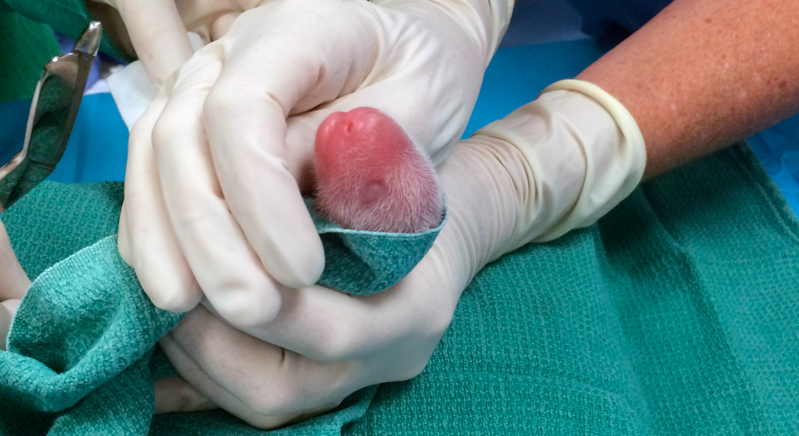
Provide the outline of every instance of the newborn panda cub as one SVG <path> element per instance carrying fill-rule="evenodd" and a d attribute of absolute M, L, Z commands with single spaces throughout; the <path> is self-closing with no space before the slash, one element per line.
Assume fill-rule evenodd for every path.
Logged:
<path fill-rule="evenodd" d="M 432 164 L 412 142 L 399 125 L 391 118 L 377 109 L 362 107 L 346 112 L 336 112 L 327 117 L 318 128 L 315 142 L 316 206 L 321 213 L 342 227 L 352 229 L 398 233 L 415 233 L 438 227 L 442 218 L 444 199 Z"/>

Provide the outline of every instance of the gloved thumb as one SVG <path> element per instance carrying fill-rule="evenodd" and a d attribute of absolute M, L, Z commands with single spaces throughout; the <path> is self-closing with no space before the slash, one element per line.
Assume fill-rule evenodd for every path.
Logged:
<path fill-rule="evenodd" d="M 165 79 L 184 64 L 194 53 L 185 27 L 175 4 L 174 0 L 154 0 L 145 2 L 125 0 L 104 0 L 103 2 L 115 7 L 124 21 L 130 40 L 150 79 L 159 88 Z"/>

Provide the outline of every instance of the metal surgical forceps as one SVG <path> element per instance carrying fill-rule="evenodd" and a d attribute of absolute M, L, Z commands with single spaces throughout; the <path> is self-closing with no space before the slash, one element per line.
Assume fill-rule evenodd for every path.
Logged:
<path fill-rule="evenodd" d="M 76 42 L 72 52 L 54 58 L 45 66 L 35 89 L 27 122 L 26 133 L 22 149 L 7 162 L 0 166 L 0 212 L 5 210 L 51 174 L 62 157 L 72 130 L 91 68 L 99 48 L 102 28 L 101 23 L 92 21 Z"/>

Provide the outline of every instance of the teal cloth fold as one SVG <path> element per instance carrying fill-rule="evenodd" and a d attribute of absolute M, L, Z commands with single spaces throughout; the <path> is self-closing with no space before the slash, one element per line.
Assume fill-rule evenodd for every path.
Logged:
<path fill-rule="evenodd" d="M 177 324 L 184 315 L 155 308 L 141 288 L 134 271 L 119 257 L 115 233 L 123 192 L 121 183 L 112 182 L 81 185 L 64 185 L 53 182 L 44 182 L 1 216 L 12 233 L 34 243 L 45 241 L 45 250 L 16 250 L 29 276 L 35 277 L 15 315 L 8 338 L 8 352 L 0 352 L 0 403 L 11 406 L 0 409 L 0 429 L 3 434 L 121 434 L 149 434 L 154 402 L 152 380 L 175 372 L 162 355 L 153 353 L 157 340 Z M 334 412 L 292 427 L 287 434 L 339 435 L 343 425 L 363 415 L 376 388 L 372 387 L 353 394 Z M 256 430 L 222 411 L 189 420 L 164 415 L 153 424 L 152 431 L 162 428 L 163 434 L 202 429 L 205 421 L 211 420 L 213 427 L 248 435 Z M 372 238 L 391 238 L 392 234 L 370 234 Z M 130 401 L 118 401 L 130 395 Z"/>
<path fill-rule="evenodd" d="M 145 356 L 157 341 L 180 321 L 182 315 L 155 308 L 140 288 L 134 272 L 122 260 L 117 253 L 115 236 L 109 236 L 69 257 L 40 276 L 31 286 L 25 296 L 25 304 L 20 305 L 8 338 L 8 350 L 0 374 L 3 395 L 10 392 L 18 405 L 48 412 L 63 410 L 74 405 L 77 401 Z M 86 286 L 86 277 L 92 277 L 91 286 Z M 76 269 L 84 272 L 80 276 L 73 274 Z"/>
<path fill-rule="evenodd" d="M 746 145 L 736 146 L 644 184 L 600 222 L 550 243 L 528 245 L 483 268 L 463 294 L 451 324 L 423 373 L 414 379 L 356 393 L 334 413 L 282 430 L 283 434 L 394 434 L 439 435 L 444 434 L 799 435 L 799 223 Z M 95 242 L 115 232 L 120 186 L 103 184 L 37 189 L 1 216 L 25 270 L 37 279 L 13 324 L 10 339 L 13 349 L 42 358 L 38 364 L 15 352 L 0 353 L 0 432 L 7 434 L 182 434 L 227 435 L 261 434 L 222 411 L 152 417 L 152 378 L 168 370 L 161 354 L 145 345 L 176 320 L 173 315 L 122 306 L 143 297 L 137 285 L 125 286 L 125 272 L 104 270 L 115 264 L 111 251 L 113 239 Z M 140 319 L 126 341 L 102 345 L 120 316 Z M 70 327 L 76 315 L 58 305 L 81 301 L 89 304 L 82 313 L 97 324 Z M 75 405 L 59 411 L 41 411 L 43 404 L 64 406 L 77 398 Z M 90 346 L 85 339 L 101 329 L 103 337 Z M 91 247 L 57 264 L 87 245 Z M 114 289 L 101 298 L 101 289 Z"/>
<path fill-rule="evenodd" d="M 345 229 L 327 219 L 316 210 L 313 199 L 309 198 L 304 201 L 317 231 L 320 235 L 325 253 L 325 267 L 318 284 L 355 295 L 365 295 L 380 292 L 396 284 L 418 264 L 430 248 L 448 219 L 448 209 L 445 209 L 441 222 L 437 227 L 418 233 L 390 233 Z"/>

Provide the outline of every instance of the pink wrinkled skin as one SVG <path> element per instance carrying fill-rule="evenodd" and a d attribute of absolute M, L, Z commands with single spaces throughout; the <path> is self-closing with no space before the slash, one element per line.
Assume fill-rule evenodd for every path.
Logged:
<path fill-rule="evenodd" d="M 420 232 L 439 226 L 443 210 L 443 196 L 432 164 L 414 145 L 399 125 L 391 118 L 377 109 L 362 107 L 346 112 L 336 112 L 326 118 L 317 131 L 315 147 L 315 166 L 317 187 L 316 204 L 318 210 L 334 222 L 345 228 L 383 232 L 404 233 Z"/>

